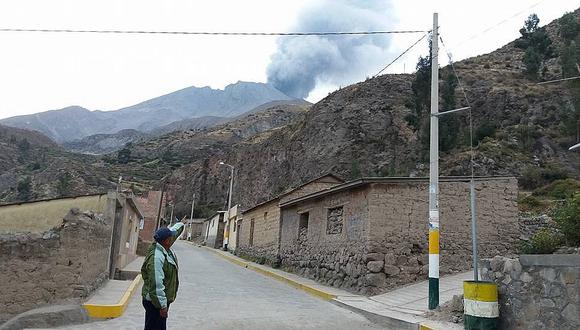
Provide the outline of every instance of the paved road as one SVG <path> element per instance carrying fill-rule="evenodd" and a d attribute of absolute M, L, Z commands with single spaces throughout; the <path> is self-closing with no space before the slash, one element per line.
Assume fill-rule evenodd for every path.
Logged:
<path fill-rule="evenodd" d="M 382 329 L 361 316 L 280 282 L 229 262 L 211 252 L 183 242 L 178 242 L 174 247 L 180 261 L 180 286 L 177 300 L 170 306 L 168 325 L 169 329 L 337 329 Z M 140 294 L 135 294 L 124 315 L 117 319 L 69 327 L 62 329 L 142 329 L 144 314 L 140 299 Z"/>

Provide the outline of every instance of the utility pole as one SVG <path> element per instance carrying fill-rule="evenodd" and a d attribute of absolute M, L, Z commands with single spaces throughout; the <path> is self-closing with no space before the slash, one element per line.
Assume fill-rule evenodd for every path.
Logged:
<path fill-rule="evenodd" d="M 191 214 L 190 215 L 190 224 L 193 218 L 194 207 L 195 201 L 195 193 L 194 191 L 192 198 Z"/>
<path fill-rule="evenodd" d="M 428 308 L 432 310 L 438 307 L 439 303 L 439 211 L 438 198 L 439 188 L 438 184 L 439 178 L 438 163 L 439 159 L 438 150 L 438 100 L 439 102 L 438 87 L 439 76 L 438 71 L 438 14 L 434 12 L 433 19 L 431 61 L 431 105 L 430 128 L 430 167 L 429 190 L 429 271 L 429 291 Z"/>

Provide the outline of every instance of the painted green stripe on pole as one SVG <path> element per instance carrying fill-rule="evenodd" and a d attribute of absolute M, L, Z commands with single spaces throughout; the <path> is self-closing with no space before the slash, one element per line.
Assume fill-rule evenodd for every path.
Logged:
<path fill-rule="evenodd" d="M 464 315 L 464 328 L 468 330 L 486 330 L 497 329 L 499 322 L 499 318 L 493 318 L 477 317 L 469 315 Z"/>
<path fill-rule="evenodd" d="M 439 305 L 439 278 L 429 278 L 429 309 L 434 309 L 438 307 Z"/>

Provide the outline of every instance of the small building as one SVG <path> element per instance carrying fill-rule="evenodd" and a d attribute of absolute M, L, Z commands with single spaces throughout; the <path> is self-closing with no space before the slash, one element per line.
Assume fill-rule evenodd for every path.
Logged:
<path fill-rule="evenodd" d="M 205 230 L 205 237 L 204 241 L 207 246 L 214 248 L 221 248 L 223 244 L 225 223 L 224 219 L 227 212 L 225 211 L 219 211 L 210 217 L 204 220 L 204 224 L 202 230 Z"/>
<path fill-rule="evenodd" d="M 113 220 L 113 225 L 110 266 L 110 278 L 114 278 L 116 272 L 124 267 L 137 258 L 137 249 L 140 223 L 143 216 L 136 203 L 136 199 L 132 192 L 118 192 L 110 191 L 107 196 L 107 207 L 105 216 Z"/>
<path fill-rule="evenodd" d="M 201 218 L 195 218 L 193 219 L 185 219 L 184 222 L 185 227 L 183 233 L 180 238 L 184 240 L 193 241 L 197 241 L 202 235 L 202 229 L 205 219 Z"/>
<path fill-rule="evenodd" d="M 153 242 L 153 236 L 158 226 L 157 221 L 158 217 L 164 214 L 165 210 L 165 204 L 166 196 L 160 191 L 147 191 L 144 195 L 135 197 L 135 200 L 139 208 L 143 214 L 143 220 L 140 225 L 139 240 L 146 244 Z"/>
<path fill-rule="evenodd" d="M 331 188 L 344 182 L 344 180 L 333 174 L 326 174 L 298 186 L 272 199 L 257 205 L 242 212 L 242 218 L 241 225 L 237 228 L 238 232 L 238 239 L 236 249 L 236 253 L 244 257 L 252 259 L 256 259 L 272 265 L 277 264 L 279 260 L 280 214 L 279 203 L 312 193 Z"/>
<path fill-rule="evenodd" d="M 224 239 L 223 248 L 230 251 L 234 252 L 236 250 L 237 244 L 239 237 L 239 230 L 238 230 L 241 225 L 242 217 L 239 205 L 234 205 L 227 214 L 228 219 L 224 230 Z"/>
<path fill-rule="evenodd" d="M 428 270 L 428 178 L 363 178 L 306 195 L 280 201 L 280 228 L 273 225 L 266 230 L 268 237 L 280 236 L 279 259 L 284 268 L 323 283 L 355 292 L 372 294 L 427 278 Z M 513 178 L 476 178 L 476 201 L 480 258 L 513 253 L 513 244 L 519 236 L 517 200 L 517 180 Z M 469 270 L 472 265 L 472 255 L 469 178 L 441 178 L 439 199 L 440 213 L 440 273 L 445 274 Z M 277 206 L 274 200 L 268 204 L 272 209 Z"/>

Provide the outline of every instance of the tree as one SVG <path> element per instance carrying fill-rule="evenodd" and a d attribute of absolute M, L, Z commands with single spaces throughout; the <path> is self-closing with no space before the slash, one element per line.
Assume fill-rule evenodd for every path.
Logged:
<path fill-rule="evenodd" d="M 17 194 L 18 199 L 24 201 L 28 201 L 31 199 L 32 195 L 32 185 L 31 178 L 27 176 L 18 182 L 17 189 L 18 196 Z"/>
<path fill-rule="evenodd" d="M 539 27 L 540 20 L 536 14 L 531 14 L 524 23 L 524 27 L 519 31 L 522 36 L 523 37 L 516 42 L 516 47 L 518 47 L 525 50 L 523 61 L 526 67 L 526 74 L 533 79 L 537 79 L 541 68 L 542 68 L 544 61 L 554 56 L 554 52 L 552 46 L 552 42 L 547 33 L 544 27 Z"/>
<path fill-rule="evenodd" d="M 124 148 L 123 148 L 117 152 L 117 159 L 118 163 L 122 164 L 126 164 L 130 162 L 131 160 L 131 151 L 132 143 L 127 143 Z"/>
<path fill-rule="evenodd" d="M 59 175 L 56 188 L 57 188 L 57 192 L 59 196 L 63 197 L 64 196 L 70 195 L 70 191 L 71 181 L 72 177 L 70 173 L 66 172 L 64 172 Z"/>
<path fill-rule="evenodd" d="M 561 54 L 560 57 L 560 61 L 562 72 L 563 77 L 566 78 L 576 76 L 579 74 L 576 64 L 579 62 L 579 55 L 577 46 L 575 42 L 571 41 L 567 46 L 562 46 Z"/>
<path fill-rule="evenodd" d="M 559 21 L 559 29 L 558 34 L 564 39 L 566 44 L 567 44 L 575 39 L 580 29 L 580 27 L 573 14 L 571 13 L 566 13 Z"/>
<path fill-rule="evenodd" d="M 538 77 L 540 67 L 542 63 L 542 59 L 538 53 L 534 48 L 530 47 L 526 49 L 523 59 L 524 65 L 525 63 L 526 68 L 525 72 L 527 76 L 533 79 L 537 79 Z"/>
<path fill-rule="evenodd" d="M 580 193 L 576 193 L 574 196 L 567 200 L 565 205 L 557 211 L 555 219 L 559 225 L 563 235 L 564 235 L 567 244 L 573 246 L 580 246 Z"/>
<path fill-rule="evenodd" d="M 22 152 L 25 152 L 29 150 L 30 148 L 30 144 L 27 139 L 28 138 L 23 138 L 25 139 L 20 140 L 17 144 L 18 149 Z"/>

